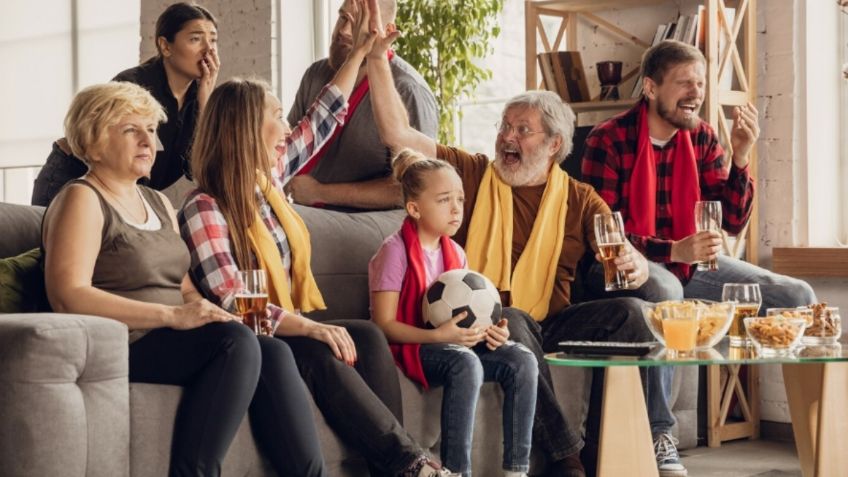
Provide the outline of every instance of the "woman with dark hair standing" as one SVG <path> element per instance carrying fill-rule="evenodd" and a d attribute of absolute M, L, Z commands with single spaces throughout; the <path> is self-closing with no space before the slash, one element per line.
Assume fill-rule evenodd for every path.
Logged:
<path fill-rule="evenodd" d="M 188 158 L 197 118 L 215 86 L 220 65 L 217 49 L 217 21 L 208 10 L 198 5 L 177 2 L 169 7 L 157 18 L 155 33 L 157 55 L 138 66 L 119 73 L 113 80 L 135 83 L 147 89 L 166 111 L 167 120 L 156 129 L 158 139 L 156 160 L 148 178 L 147 186 L 160 191 L 173 184 L 184 174 L 188 173 Z M 55 142 L 46 163 L 35 180 L 31 204 L 47 206 L 65 183 L 86 173 L 88 169 L 84 162 L 73 155 L 66 141 L 64 137 Z"/>

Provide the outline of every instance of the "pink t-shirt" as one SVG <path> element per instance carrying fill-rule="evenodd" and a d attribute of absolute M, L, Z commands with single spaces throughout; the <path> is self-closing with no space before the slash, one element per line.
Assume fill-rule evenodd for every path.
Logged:
<path fill-rule="evenodd" d="M 384 291 L 401 291 L 403 279 L 407 269 L 407 258 L 404 243 L 399 231 L 386 238 L 383 243 L 369 263 L 369 292 Z M 427 287 L 444 272 L 444 263 L 441 248 L 434 250 L 423 249 L 423 256 L 425 268 Z M 464 251 L 459 244 L 451 240 L 451 243 L 456 249 L 462 268 L 467 268 L 467 260 Z"/>

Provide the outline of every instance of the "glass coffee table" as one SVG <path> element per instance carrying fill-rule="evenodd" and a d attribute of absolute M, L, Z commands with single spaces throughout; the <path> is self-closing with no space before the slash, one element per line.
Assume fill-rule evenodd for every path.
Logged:
<path fill-rule="evenodd" d="M 638 367 L 696 365 L 765 364 L 778 364 L 782 365 L 792 424 L 802 472 L 805 477 L 843 475 L 848 466 L 848 363 L 848 345 L 844 348 L 840 345 L 803 347 L 790 357 L 759 357 L 752 348 L 731 348 L 726 337 L 714 348 L 682 357 L 671 357 L 665 348 L 658 347 L 643 357 L 623 356 L 592 356 L 558 353 L 545 355 L 549 365 L 591 368 L 606 368 L 605 374 L 599 442 L 597 473 L 598 477 L 629 475 L 649 477 L 658 476 L 647 412 Z"/>

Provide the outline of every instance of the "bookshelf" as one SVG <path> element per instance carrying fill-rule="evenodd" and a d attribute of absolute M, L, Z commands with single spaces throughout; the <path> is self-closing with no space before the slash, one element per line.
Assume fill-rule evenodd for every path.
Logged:
<path fill-rule="evenodd" d="M 730 134 L 733 121 L 729 114 L 733 107 L 756 102 L 756 0 L 694 0 L 689 4 L 703 7 L 703 48 L 707 62 L 706 94 L 701 113 L 703 118 L 712 125 L 727 153 L 727 166 L 730 167 Z M 625 15 L 630 8 L 668 5 L 680 9 L 680 2 L 675 0 L 525 0 L 525 43 L 526 89 L 544 89 L 544 81 L 540 81 L 537 58 L 538 53 L 564 50 L 586 52 L 581 46 L 578 25 L 595 29 L 609 35 L 628 48 L 642 51 L 650 46 L 651 38 L 643 38 L 627 30 L 631 25 L 621 26 L 604 18 L 603 12 L 618 11 Z M 723 441 L 742 438 L 759 438 L 759 406 L 758 373 L 756 367 L 725 366 L 709 366 L 707 370 L 707 440 L 710 447 L 719 446 Z M 725 253 L 735 257 L 743 255 L 749 262 L 756 263 L 758 258 L 758 205 L 755 197 L 752 215 L 744 231 L 733 240 L 725 240 Z M 576 114 L 600 113 L 610 115 L 628 108 L 637 101 L 628 97 L 629 88 L 621 88 L 624 99 L 617 101 L 587 101 L 570 103 Z M 738 402 L 742 417 L 738 422 L 727 419 L 733 400 Z M 552 41 L 545 29 L 543 18 L 555 19 L 556 33 Z M 622 72 L 622 84 L 638 75 L 638 65 Z M 757 146 L 751 151 L 750 172 L 757 177 Z M 735 16 L 726 14 L 728 8 L 735 8 Z M 732 80 L 729 84 L 723 78 L 729 74 Z M 657 25 L 665 20 L 657 18 Z"/>

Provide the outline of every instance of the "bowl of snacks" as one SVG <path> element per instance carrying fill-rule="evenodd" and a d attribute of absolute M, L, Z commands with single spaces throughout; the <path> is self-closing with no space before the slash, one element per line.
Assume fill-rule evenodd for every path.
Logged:
<path fill-rule="evenodd" d="M 837 307 L 828 307 L 826 303 L 821 303 L 808 306 L 812 311 L 812 318 L 805 329 L 802 343 L 806 345 L 828 345 L 837 343 L 842 333 L 839 311 Z"/>
<path fill-rule="evenodd" d="M 766 317 L 751 317 L 743 319 L 747 335 L 760 355 L 765 356 L 790 356 L 799 345 L 808 321 L 807 317 L 811 315 L 811 310 L 797 309 L 768 309 Z"/>
<path fill-rule="evenodd" d="M 643 314 L 650 330 L 657 340 L 666 348 L 679 351 L 705 350 L 713 347 L 726 335 L 733 319 L 735 304 L 730 302 L 715 302 L 703 300 L 685 300 L 681 301 L 668 301 L 657 303 L 646 303 L 643 308 Z"/>

